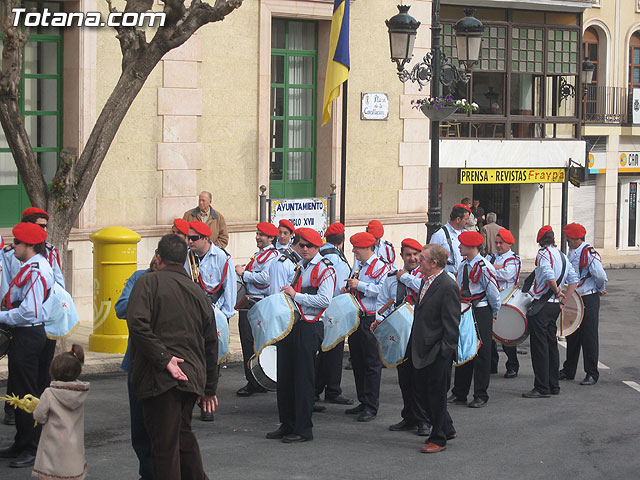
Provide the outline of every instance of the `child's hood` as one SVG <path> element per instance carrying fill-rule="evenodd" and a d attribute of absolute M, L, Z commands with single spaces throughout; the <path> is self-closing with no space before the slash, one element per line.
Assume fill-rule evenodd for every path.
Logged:
<path fill-rule="evenodd" d="M 69 409 L 74 410 L 82 406 L 88 394 L 89 388 L 89 383 L 80 381 L 67 382 L 55 380 L 51 382 L 50 390 L 53 395 L 58 401 Z"/>

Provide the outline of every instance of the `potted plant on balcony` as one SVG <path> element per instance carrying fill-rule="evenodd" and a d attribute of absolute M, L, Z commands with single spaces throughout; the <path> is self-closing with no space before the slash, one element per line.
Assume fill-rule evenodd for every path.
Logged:
<path fill-rule="evenodd" d="M 474 102 L 469 102 L 465 99 L 455 100 L 452 95 L 440 97 L 433 97 L 411 100 L 412 108 L 420 109 L 426 117 L 433 121 L 442 121 L 449 117 L 458 110 L 460 110 L 467 114 L 478 110 L 478 105 Z"/>

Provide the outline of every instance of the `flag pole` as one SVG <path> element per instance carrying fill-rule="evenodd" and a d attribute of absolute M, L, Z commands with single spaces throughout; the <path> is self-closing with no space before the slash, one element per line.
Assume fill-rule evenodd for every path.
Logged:
<path fill-rule="evenodd" d="M 347 156 L 347 122 L 348 90 L 348 79 L 343 83 L 342 100 L 342 127 L 341 150 L 341 172 L 340 205 L 340 222 L 345 226 L 346 206 L 346 178 Z"/>

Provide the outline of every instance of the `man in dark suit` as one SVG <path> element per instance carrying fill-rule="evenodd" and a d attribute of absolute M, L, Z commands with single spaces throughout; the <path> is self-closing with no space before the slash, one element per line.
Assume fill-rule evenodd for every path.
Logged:
<path fill-rule="evenodd" d="M 445 449 L 447 441 L 456 437 L 456 432 L 447 409 L 447 392 L 450 386 L 452 363 L 457 353 L 461 304 L 460 294 L 457 283 L 444 271 L 449 253 L 441 246 L 434 243 L 425 246 L 420 254 L 420 268 L 424 278 L 414 314 L 414 321 L 406 356 L 414 371 L 414 378 L 418 396 L 432 422 L 432 429 L 421 451 L 425 453 L 436 453 Z"/>

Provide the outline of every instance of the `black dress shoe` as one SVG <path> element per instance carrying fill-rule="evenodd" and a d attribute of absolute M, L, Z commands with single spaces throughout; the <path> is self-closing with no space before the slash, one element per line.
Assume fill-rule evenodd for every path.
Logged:
<path fill-rule="evenodd" d="M 282 442 L 285 443 L 299 443 L 309 441 L 313 439 L 311 438 L 307 438 L 294 433 L 293 433 L 286 435 L 282 438 Z"/>
<path fill-rule="evenodd" d="M 574 376 L 571 376 L 571 377 L 566 374 L 564 370 L 560 370 L 559 372 L 558 379 L 561 380 L 574 380 Z"/>
<path fill-rule="evenodd" d="M 550 392 L 551 395 L 559 395 L 560 393 L 560 389 L 558 388 L 556 389 L 551 389 Z"/>
<path fill-rule="evenodd" d="M 330 398 L 325 397 L 325 402 L 330 403 L 344 405 L 353 405 L 354 402 L 353 399 L 348 398 L 341 394 L 337 396 Z"/>
<path fill-rule="evenodd" d="M 404 418 L 403 420 L 396 424 L 389 426 L 389 430 L 392 431 L 401 431 L 414 430 L 416 427 L 417 423 L 412 421 L 408 421 Z"/>
<path fill-rule="evenodd" d="M 352 415 L 359 414 L 363 412 L 364 410 L 364 406 L 363 404 L 359 404 L 358 406 L 351 408 L 345 410 L 345 414 Z"/>
<path fill-rule="evenodd" d="M 365 410 L 358 416 L 357 421 L 360 422 L 368 422 L 374 420 L 376 417 L 376 413 L 374 413 L 368 410 Z"/>
<path fill-rule="evenodd" d="M 22 452 L 17 458 L 9 463 L 9 467 L 14 468 L 21 468 L 30 467 L 34 465 L 35 459 L 35 455 L 27 452 Z"/>
<path fill-rule="evenodd" d="M 13 408 L 9 408 L 11 409 L 5 410 L 5 413 L 3 421 L 4 425 L 15 425 L 15 409 Z"/>
<path fill-rule="evenodd" d="M 516 378 L 518 374 L 517 371 L 513 370 L 506 370 L 508 371 L 504 374 L 504 378 L 510 379 L 511 378 Z"/>
<path fill-rule="evenodd" d="M 326 406 L 320 405 L 314 403 L 313 408 L 313 412 L 317 413 L 326 411 Z"/>
<path fill-rule="evenodd" d="M 206 412 L 203 410 L 202 409 L 200 416 L 200 420 L 204 422 L 213 422 L 214 420 L 214 413 L 212 412 Z"/>
<path fill-rule="evenodd" d="M 479 398 L 474 398 L 468 405 L 469 408 L 481 408 L 486 406 L 488 402 L 486 400 Z"/>
<path fill-rule="evenodd" d="M 11 446 L 0 449 L 0 458 L 12 458 L 10 459 L 16 458 L 20 455 L 20 451 L 16 449 L 14 445 L 11 445 Z"/>
<path fill-rule="evenodd" d="M 236 394 L 239 396 L 243 397 L 247 397 L 253 394 L 254 393 L 253 391 L 248 384 L 237 390 Z"/>
<path fill-rule="evenodd" d="M 281 439 L 290 434 L 291 433 L 284 430 L 283 429 L 281 425 L 279 428 L 273 431 L 266 434 L 266 438 L 269 439 Z"/>
<path fill-rule="evenodd" d="M 462 399 L 457 397 L 453 394 L 452 394 L 448 397 L 447 402 L 447 403 L 451 404 L 460 405 L 465 405 L 467 404 L 466 399 Z"/>
<path fill-rule="evenodd" d="M 597 379 L 590 375 L 587 375 L 584 379 L 584 380 L 580 382 L 580 385 L 594 385 L 597 383 Z"/>
<path fill-rule="evenodd" d="M 550 394 L 546 393 L 543 393 L 534 388 L 534 389 L 531 390 L 522 394 L 523 398 L 549 398 Z"/>
<path fill-rule="evenodd" d="M 419 436 L 429 436 L 431 428 L 432 427 L 428 424 L 430 423 L 423 422 L 422 423 L 418 423 L 417 434 Z"/>

